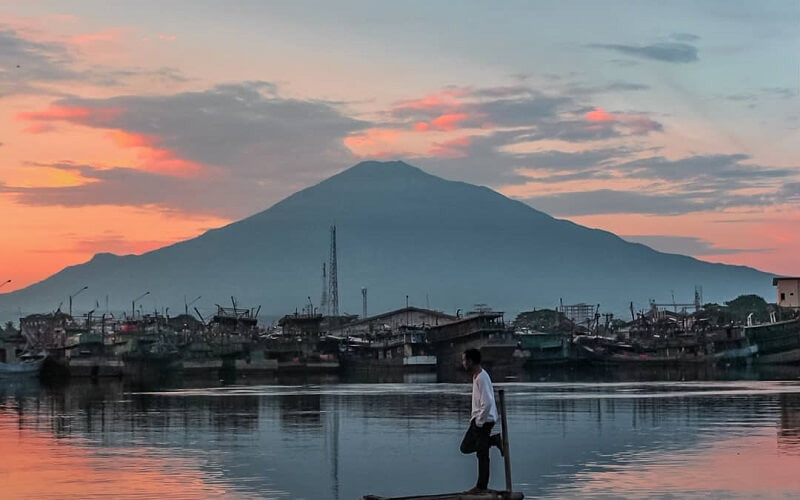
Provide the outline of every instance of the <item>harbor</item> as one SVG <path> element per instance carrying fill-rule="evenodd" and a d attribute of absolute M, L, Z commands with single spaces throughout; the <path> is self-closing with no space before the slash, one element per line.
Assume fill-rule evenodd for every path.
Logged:
<path fill-rule="evenodd" d="M 0 371 L 55 378 L 123 378 L 140 383 L 159 383 L 170 377 L 196 377 L 234 382 L 250 377 L 267 377 L 279 374 L 339 374 L 343 373 L 390 374 L 427 374 L 440 382 L 463 382 L 467 380 L 460 366 L 461 353 L 470 348 L 480 348 L 487 368 L 497 380 L 522 380 L 527 372 L 545 369 L 570 371 L 593 367 L 736 367 L 756 365 L 800 365 L 800 315 L 792 304 L 775 305 L 755 296 L 742 296 L 724 305 L 702 304 L 698 294 L 694 304 L 666 305 L 651 302 L 649 308 L 638 312 L 631 308 L 631 318 L 624 321 L 587 304 L 567 305 L 519 313 L 513 321 L 506 321 L 504 313 L 479 303 L 470 311 L 447 312 L 411 306 L 369 316 L 322 314 L 310 304 L 267 325 L 259 323 L 259 308 L 243 307 L 231 296 L 229 306 L 217 305 L 214 315 L 205 319 L 198 311 L 172 316 L 155 311 L 149 314 L 132 309 L 121 314 L 89 312 L 78 318 L 60 310 L 21 317 L 18 329 L 10 323 L 0 336 Z"/>

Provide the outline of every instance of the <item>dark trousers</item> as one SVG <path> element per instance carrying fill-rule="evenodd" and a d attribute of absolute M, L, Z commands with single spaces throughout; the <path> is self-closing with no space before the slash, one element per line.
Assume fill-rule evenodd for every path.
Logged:
<path fill-rule="evenodd" d="M 476 453 L 478 462 L 478 478 L 476 487 L 482 489 L 487 489 L 489 480 L 490 466 L 489 450 L 492 443 L 491 433 L 494 423 L 488 422 L 481 427 L 477 427 L 473 418 L 469 427 L 465 434 L 460 447 L 460 451 L 465 454 Z"/>

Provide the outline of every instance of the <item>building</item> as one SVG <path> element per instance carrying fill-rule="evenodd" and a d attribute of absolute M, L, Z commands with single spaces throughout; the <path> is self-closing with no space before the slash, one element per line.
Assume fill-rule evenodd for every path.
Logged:
<path fill-rule="evenodd" d="M 65 343 L 67 326 L 72 323 L 72 317 L 64 313 L 59 310 L 53 313 L 45 314 L 32 314 L 20 319 L 20 331 L 22 335 L 34 349 L 44 349 L 63 348 Z"/>
<path fill-rule="evenodd" d="M 438 311 L 414 307 L 407 307 L 358 320 L 339 327 L 330 329 L 328 333 L 331 335 L 344 337 L 349 336 L 378 336 L 395 332 L 402 327 L 415 327 L 422 328 L 444 324 L 456 320 L 455 316 Z"/>
<path fill-rule="evenodd" d="M 800 309 L 800 277 L 775 277 L 773 280 L 773 286 L 777 287 L 776 291 L 777 297 L 776 304 L 782 307 L 789 308 Z"/>
<path fill-rule="evenodd" d="M 482 357 L 482 364 L 496 380 L 501 380 L 506 376 L 518 376 L 523 362 L 513 330 L 505 324 L 502 312 L 479 312 L 441 325 L 428 327 L 428 340 L 433 343 L 437 359 L 437 372 L 439 381 L 469 381 L 469 377 L 461 367 L 463 352 L 471 348 L 480 349 Z M 519 351 L 520 356 L 516 355 L 515 351 Z"/>

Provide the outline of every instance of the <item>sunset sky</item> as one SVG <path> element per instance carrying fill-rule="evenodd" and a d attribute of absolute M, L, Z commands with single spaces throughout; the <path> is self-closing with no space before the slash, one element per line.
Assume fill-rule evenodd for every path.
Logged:
<path fill-rule="evenodd" d="M 12 279 L 0 292 L 21 288 L 99 252 L 142 253 L 252 214 L 363 159 L 401 159 L 445 178 L 485 185 L 552 215 L 607 230 L 661 250 L 689 254 L 709 261 L 748 265 L 779 274 L 800 275 L 800 1 L 602 2 L 386 2 L 84 1 L 0 1 L 0 283 Z"/>

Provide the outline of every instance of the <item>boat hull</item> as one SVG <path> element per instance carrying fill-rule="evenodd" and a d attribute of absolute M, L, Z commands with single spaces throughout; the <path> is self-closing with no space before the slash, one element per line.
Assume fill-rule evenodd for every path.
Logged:
<path fill-rule="evenodd" d="M 35 376 L 39 374 L 42 366 L 43 360 L 38 360 L 34 361 L 30 361 L 17 363 L 8 363 L 0 362 L 0 376 Z"/>

